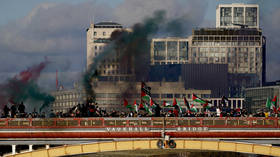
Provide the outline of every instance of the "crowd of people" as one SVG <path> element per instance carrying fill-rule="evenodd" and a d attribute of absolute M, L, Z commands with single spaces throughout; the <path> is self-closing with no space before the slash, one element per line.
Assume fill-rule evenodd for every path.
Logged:
<path fill-rule="evenodd" d="M 255 113 L 251 113 L 244 109 L 232 109 L 228 107 L 224 106 L 220 107 L 213 107 L 206 109 L 202 109 L 202 112 L 195 112 L 187 110 L 180 110 L 176 107 L 162 107 L 156 103 L 151 109 L 152 112 L 147 112 L 146 108 L 141 108 L 137 111 L 130 111 L 128 108 L 127 111 L 120 111 L 114 110 L 108 111 L 105 109 L 98 107 L 98 104 L 95 103 L 79 104 L 71 108 L 65 113 L 59 112 L 55 113 L 52 109 L 48 115 L 44 112 L 38 113 L 35 108 L 34 111 L 28 114 L 25 110 L 25 106 L 23 102 L 19 104 L 13 104 L 10 108 L 6 105 L 4 106 L 3 111 L 0 118 L 53 118 L 76 117 L 119 117 L 123 118 L 128 117 L 276 117 L 279 115 L 273 112 L 269 112 L 269 110 L 262 110 Z"/>

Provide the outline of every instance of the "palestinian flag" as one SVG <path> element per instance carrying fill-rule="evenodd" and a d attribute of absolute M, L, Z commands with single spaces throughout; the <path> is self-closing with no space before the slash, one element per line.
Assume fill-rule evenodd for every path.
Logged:
<path fill-rule="evenodd" d="M 133 107 L 130 105 L 128 105 L 128 102 L 125 98 L 124 101 L 124 106 L 127 108 L 131 109 Z"/>
<path fill-rule="evenodd" d="M 276 108 L 277 105 L 277 96 L 274 96 L 274 97 L 271 102 Z"/>
<path fill-rule="evenodd" d="M 195 103 L 196 102 L 203 104 L 206 104 L 206 101 L 198 97 L 194 94 L 192 95 L 192 99 Z"/>
<path fill-rule="evenodd" d="M 151 98 L 151 94 L 150 93 L 151 88 L 147 86 L 143 81 L 141 84 L 141 102 L 145 101 L 143 102 L 149 102 Z"/>
<path fill-rule="evenodd" d="M 152 115 L 152 111 L 149 107 L 149 106 L 145 104 L 144 107 L 146 111 L 146 113 L 147 111 L 149 115 Z"/>
<path fill-rule="evenodd" d="M 189 111 L 190 111 L 190 107 L 189 103 L 184 96 L 184 103 L 186 106 L 188 110 Z"/>
<path fill-rule="evenodd" d="M 210 105 L 208 101 L 207 100 L 205 104 L 203 104 L 203 108 L 209 109 L 211 104 Z"/>
<path fill-rule="evenodd" d="M 277 97 L 275 96 L 271 102 L 271 99 L 269 98 L 267 98 L 266 105 L 267 108 L 274 110 L 274 112 L 276 112 L 276 108 L 275 104 L 276 106 L 276 101 Z"/>
<path fill-rule="evenodd" d="M 136 102 L 136 101 L 135 99 L 133 106 L 133 111 L 134 111 L 138 113 L 138 106 Z"/>

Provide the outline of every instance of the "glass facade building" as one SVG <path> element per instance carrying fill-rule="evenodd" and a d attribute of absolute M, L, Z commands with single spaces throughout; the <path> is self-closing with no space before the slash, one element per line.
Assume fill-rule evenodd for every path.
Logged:
<path fill-rule="evenodd" d="M 253 28 L 259 28 L 259 6 L 256 4 L 238 4 L 232 3 L 234 4 L 221 4 L 217 6 L 216 13 L 216 27 L 223 28 L 232 28 L 234 27 L 239 28 L 240 26 L 244 27 Z"/>
<path fill-rule="evenodd" d="M 178 64 L 187 63 L 188 61 L 188 49 L 189 43 L 187 38 L 153 38 L 151 42 L 151 64 L 153 65 L 172 64 Z"/>
<path fill-rule="evenodd" d="M 193 32 L 190 46 L 189 47 L 189 63 L 194 63 L 199 64 L 203 63 L 210 64 L 227 64 L 228 66 L 230 95 L 232 97 L 238 97 L 243 95 L 242 90 L 248 87 L 254 87 L 265 83 L 265 58 L 266 54 L 265 47 L 265 37 L 262 36 L 262 32 L 260 29 L 248 28 L 243 28 L 239 29 L 235 28 L 210 28 L 208 29 L 193 29 Z"/>

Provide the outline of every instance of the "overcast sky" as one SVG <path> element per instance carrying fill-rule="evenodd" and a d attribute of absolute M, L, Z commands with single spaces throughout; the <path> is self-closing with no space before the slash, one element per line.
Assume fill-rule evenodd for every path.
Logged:
<path fill-rule="evenodd" d="M 267 77 L 269 81 L 280 80 L 280 33 L 279 29 L 280 23 L 280 0 L 249 0 L 247 1 L 235 0 L 153 0 L 78 0 L 1 0 L 0 2 L 0 69 L 0 82 L 33 65 L 42 62 L 46 56 L 51 63 L 44 71 L 40 81 L 42 86 L 49 89 L 55 89 L 55 74 L 56 68 L 59 72 L 59 80 L 65 86 L 71 87 L 74 81 L 80 80 L 81 72 L 85 69 L 86 61 L 86 29 L 92 21 L 96 22 L 105 21 L 114 21 L 129 27 L 138 22 L 140 22 L 146 17 L 151 16 L 154 11 L 159 10 L 165 10 L 169 19 L 173 17 L 183 16 L 186 20 L 186 32 L 182 36 L 190 36 L 191 28 L 196 27 L 215 27 L 215 13 L 217 4 L 222 3 L 235 3 L 239 2 L 248 3 L 258 3 L 260 6 L 260 24 L 264 34 L 267 38 Z"/>

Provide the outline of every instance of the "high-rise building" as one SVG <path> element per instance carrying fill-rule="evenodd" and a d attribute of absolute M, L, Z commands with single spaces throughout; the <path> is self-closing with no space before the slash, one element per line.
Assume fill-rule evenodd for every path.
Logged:
<path fill-rule="evenodd" d="M 232 95 L 239 96 L 243 88 L 248 87 L 252 87 L 264 84 L 265 82 L 266 66 L 265 68 L 266 48 L 266 42 L 265 38 L 262 34 L 262 30 L 253 28 L 213 28 L 205 29 L 207 28 L 201 29 L 193 29 L 192 40 L 191 38 L 192 43 L 189 48 L 189 57 L 190 63 L 196 63 L 219 64 L 228 64 L 229 81 L 229 85 L 231 89 L 235 90 Z"/>
<path fill-rule="evenodd" d="M 192 36 L 185 38 L 161 38 L 153 39 L 151 43 L 151 65 L 178 64 L 227 64 L 228 72 L 227 78 L 230 97 L 238 97 L 243 96 L 245 87 L 253 87 L 265 84 L 266 66 L 265 65 L 266 51 L 266 41 L 261 29 L 253 28 L 197 28 L 192 30 Z M 184 44 L 186 48 L 182 48 Z M 212 91 L 212 95 L 216 92 Z M 200 71 L 199 68 L 196 70 Z"/>
<path fill-rule="evenodd" d="M 256 4 L 254 4 L 232 3 L 234 4 L 219 4 L 216 9 L 216 27 L 219 28 L 237 28 L 242 27 L 255 28 L 259 28 L 259 6 Z"/>
<path fill-rule="evenodd" d="M 87 69 L 92 64 L 99 55 L 105 51 L 106 47 L 111 41 L 111 34 L 115 31 L 119 30 L 120 31 L 126 31 L 130 32 L 132 30 L 128 28 L 122 28 L 124 27 L 120 24 L 113 22 L 99 22 L 101 23 L 91 24 L 90 26 L 87 30 Z M 115 54 L 110 54 L 110 57 L 107 56 L 101 60 L 100 61 L 100 56 L 98 62 L 96 65 L 96 70 L 98 70 L 100 76 L 104 76 L 115 77 L 111 79 L 114 80 L 118 80 L 123 79 L 129 75 L 133 73 L 130 67 L 124 66 L 125 65 L 120 65 L 119 56 L 119 52 L 111 52 Z"/>
<path fill-rule="evenodd" d="M 116 30 L 120 30 L 124 27 L 123 26 L 117 23 L 111 22 L 99 22 L 101 23 L 91 24 L 90 26 L 87 30 L 87 67 L 93 62 L 94 58 L 98 56 L 104 49 L 105 46 L 110 42 L 111 34 Z"/>

